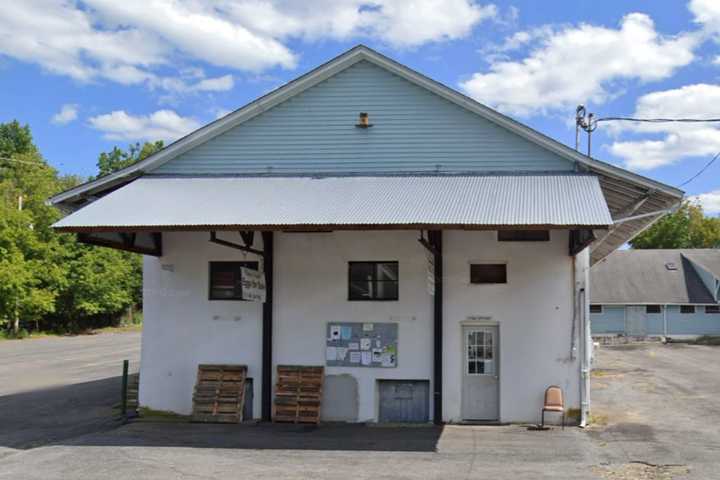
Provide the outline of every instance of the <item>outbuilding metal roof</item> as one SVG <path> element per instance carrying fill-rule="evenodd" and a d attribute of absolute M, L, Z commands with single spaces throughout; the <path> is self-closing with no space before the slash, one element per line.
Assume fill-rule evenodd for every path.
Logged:
<path fill-rule="evenodd" d="M 53 226 L 64 231 L 163 230 L 199 230 L 204 229 L 308 227 L 357 228 L 409 228 L 421 226 L 452 227 L 488 227 L 521 226 L 604 228 L 611 224 L 612 219 L 597 177 L 592 175 L 558 174 L 537 175 L 431 176 L 345 177 L 314 178 L 304 177 L 175 177 L 145 176 L 101 198 L 59 221 Z"/>
<path fill-rule="evenodd" d="M 709 304 L 716 303 L 711 293 L 701 279 L 691 261 L 692 257 L 698 257 L 715 264 L 720 264 L 720 250 L 697 250 L 660 249 L 656 250 L 623 250 L 614 252 L 593 266 L 591 270 L 591 303 L 596 304 Z"/>

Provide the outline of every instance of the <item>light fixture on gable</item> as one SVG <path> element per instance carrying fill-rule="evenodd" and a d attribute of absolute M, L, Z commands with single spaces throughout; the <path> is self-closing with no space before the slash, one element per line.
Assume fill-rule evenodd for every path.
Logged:
<path fill-rule="evenodd" d="M 368 113 L 362 111 L 359 115 L 359 120 L 357 124 L 356 123 L 356 127 L 361 128 L 369 128 L 373 126 L 369 121 L 369 117 Z"/>

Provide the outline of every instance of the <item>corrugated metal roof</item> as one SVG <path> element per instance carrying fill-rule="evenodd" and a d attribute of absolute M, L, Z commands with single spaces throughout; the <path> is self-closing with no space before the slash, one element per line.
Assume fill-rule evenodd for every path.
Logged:
<path fill-rule="evenodd" d="M 603 227 L 611 224 L 612 220 L 597 178 L 590 175 L 538 175 L 428 176 L 346 177 L 313 178 L 303 177 L 143 177 L 103 197 L 56 223 L 55 228 L 71 231 L 109 229 L 206 227 L 219 226 L 277 227 L 328 226 L 338 227 L 435 225 L 440 226 L 574 226 Z"/>
<path fill-rule="evenodd" d="M 702 304 L 715 303 L 714 299 L 688 259 L 694 251 L 690 250 L 669 249 L 661 250 L 623 250 L 614 252 L 593 266 L 591 270 L 591 304 L 688 304 L 695 303 Z M 716 259 L 720 259 L 720 250 L 715 253 Z M 669 263 L 675 268 L 668 268 Z"/>

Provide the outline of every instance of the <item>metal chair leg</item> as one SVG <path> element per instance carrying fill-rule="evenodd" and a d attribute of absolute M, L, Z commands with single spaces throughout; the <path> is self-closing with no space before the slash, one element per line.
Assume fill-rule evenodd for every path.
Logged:
<path fill-rule="evenodd" d="M 565 413 L 563 410 L 562 417 L 562 430 L 564 430 L 565 426 Z"/>
<path fill-rule="evenodd" d="M 541 429 L 545 428 L 544 427 L 544 417 L 545 411 L 544 408 L 541 412 Z"/>

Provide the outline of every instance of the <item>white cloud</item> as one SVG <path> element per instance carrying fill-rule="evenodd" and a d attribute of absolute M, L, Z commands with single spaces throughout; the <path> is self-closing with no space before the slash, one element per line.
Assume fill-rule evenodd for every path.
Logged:
<path fill-rule="evenodd" d="M 162 88 L 177 92 L 226 90 L 232 87 L 232 78 L 226 75 L 213 80 L 193 76 L 191 62 L 200 62 L 218 67 L 257 73 L 276 67 L 291 69 L 297 65 L 298 56 L 287 44 L 292 37 L 307 40 L 329 39 L 374 38 L 397 47 L 414 47 L 425 43 L 456 39 L 468 35 L 478 23 L 497 16 L 494 5 L 482 5 L 473 0 L 321 0 L 303 2 L 292 0 L 218 0 L 203 2 L 195 0 L 48 0 L 24 0 L 4 3 L 0 11 L 0 53 L 27 62 L 38 64 L 48 71 L 81 81 L 108 80 L 125 85 L 145 84 L 152 88 Z M 157 74 L 159 67 L 174 72 L 168 77 Z"/>
<path fill-rule="evenodd" d="M 232 75 L 225 75 L 220 77 L 203 79 L 196 84 L 191 86 L 191 89 L 198 91 L 224 91 L 231 90 L 234 85 L 234 80 Z"/>
<path fill-rule="evenodd" d="M 121 109 L 110 113 L 89 118 L 90 127 L 103 132 L 104 138 L 112 140 L 139 141 L 154 141 L 159 139 L 170 142 L 195 130 L 200 127 L 200 123 L 191 117 L 183 117 L 171 110 L 159 110 L 151 114 L 134 116 Z"/>
<path fill-rule="evenodd" d="M 691 0 L 689 4 L 689 8 L 695 17 L 695 21 L 703 26 L 710 32 L 720 33 L 720 3 L 715 0 Z"/>
<path fill-rule="evenodd" d="M 61 108 L 59 112 L 52 116 L 51 121 L 53 124 L 60 125 L 65 125 L 77 119 L 78 113 L 78 105 L 74 104 L 64 104 Z"/>
<path fill-rule="evenodd" d="M 281 39 L 296 37 L 310 39 L 332 38 L 345 40 L 358 37 L 376 38 L 396 47 L 412 47 L 427 43 L 461 38 L 469 34 L 473 27 L 483 21 L 497 17 L 497 8 L 493 5 L 482 5 L 473 0 L 345 0 L 317 0 L 313 1 L 281 0 L 246 0 L 229 5 L 227 12 L 236 21 L 244 23 L 255 32 Z"/>
<path fill-rule="evenodd" d="M 720 190 L 713 191 L 697 195 L 690 197 L 690 200 L 699 203 L 703 208 L 705 214 L 711 215 L 715 215 L 720 214 Z"/>
<path fill-rule="evenodd" d="M 693 50 L 701 40 L 698 34 L 684 34 L 673 37 L 659 35 L 650 16 L 639 13 L 630 13 L 623 18 L 618 29 L 585 24 L 560 28 L 544 27 L 514 34 L 498 50 L 506 52 L 531 45 L 528 56 L 518 61 L 500 57 L 490 57 L 489 73 L 474 73 L 471 78 L 461 83 L 461 88 L 476 99 L 512 114 L 525 116 L 557 109 L 572 109 L 578 104 L 592 102 L 598 104 L 612 98 L 620 81 L 637 80 L 645 82 L 659 80 L 671 76 L 676 69 L 690 63 L 694 57 Z"/>
<path fill-rule="evenodd" d="M 713 123 L 623 123 L 612 126 L 614 134 L 629 133 L 651 135 L 650 139 L 616 141 L 610 146 L 611 153 L 624 159 L 626 167 L 637 170 L 647 170 L 678 162 L 685 158 L 713 155 L 720 151 L 720 125 Z M 655 92 L 640 97 L 637 101 L 633 117 L 640 118 L 705 118 L 720 117 L 717 106 L 720 102 L 720 85 L 704 84 L 694 84 L 675 89 Z"/>

